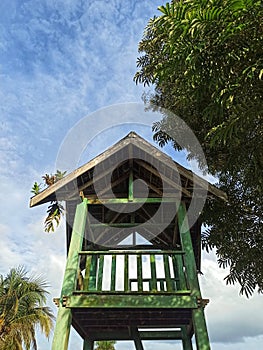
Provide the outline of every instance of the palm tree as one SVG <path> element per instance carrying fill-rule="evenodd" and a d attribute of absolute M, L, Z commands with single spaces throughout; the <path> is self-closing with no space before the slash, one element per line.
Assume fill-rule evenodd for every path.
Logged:
<path fill-rule="evenodd" d="M 39 277 L 27 276 L 27 271 L 22 267 L 18 267 L 10 270 L 6 277 L 0 274 L 0 350 L 23 350 L 23 345 L 26 350 L 32 349 L 37 350 L 36 333 L 36 327 L 39 326 L 40 330 L 48 337 L 53 327 L 53 321 L 54 317 L 50 308 L 45 306 L 47 290 L 46 292 L 47 283 Z"/>
<path fill-rule="evenodd" d="M 116 342 L 117 341 L 97 341 L 96 344 L 96 350 L 115 350 L 114 344 L 115 346 Z"/>

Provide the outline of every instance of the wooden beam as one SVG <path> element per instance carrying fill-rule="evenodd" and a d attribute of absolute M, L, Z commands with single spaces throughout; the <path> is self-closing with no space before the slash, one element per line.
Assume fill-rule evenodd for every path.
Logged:
<path fill-rule="evenodd" d="M 164 175 L 165 174 L 160 174 L 157 170 L 151 167 L 151 166 L 140 160 L 136 160 L 136 164 L 137 163 L 141 166 L 158 177 L 159 177 L 173 188 L 185 194 L 186 196 L 191 198 L 192 196 L 192 194 L 184 188 L 181 186 L 177 184 L 172 180 Z"/>
<path fill-rule="evenodd" d="M 112 293 L 85 293 L 81 290 L 81 295 L 74 294 L 66 298 L 66 307 L 69 308 L 112 308 L 116 309 L 121 308 L 132 308 L 136 309 L 140 308 L 145 309 L 151 308 L 152 309 L 166 309 L 164 308 L 173 309 L 179 308 L 182 309 L 195 309 L 198 307 L 197 300 L 195 297 L 188 295 L 182 295 L 174 293 L 165 295 L 163 294 L 157 294 L 155 293 L 146 295 L 130 293 L 122 294 L 119 290 L 116 294 Z"/>

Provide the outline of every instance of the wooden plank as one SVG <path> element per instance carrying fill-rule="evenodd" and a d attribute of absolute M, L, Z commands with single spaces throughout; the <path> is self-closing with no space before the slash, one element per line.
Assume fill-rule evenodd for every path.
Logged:
<path fill-rule="evenodd" d="M 175 197 L 174 193 L 173 196 L 169 197 L 162 197 L 164 198 L 156 197 L 138 198 L 134 198 L 132 202 L 133 203 L 143 203 L 141 204 L 148 203 L 174 203 L 178 201 L 179 197 Z M 122 197 L 124 198 L 107 198 L 103 199 L 91 198 L 86 198 L 88 202 L 88 204 L 96 205 L 101 204 L 124 204 L 131 203 L 128 198 Z"/>
<path fill-rule="evenodd" d="M 126 249 L 120 250 L 116 250 L 92 251 L 80 251 L 79 254 L 82 255 L 99 255 L 103 253 L 105 255 L 113 255 L 111 254 L 118 255 L 122 255 L 127 254 L 131 255 L 146 254 L 153 254 L 157 255 L 170 254 L 180 255 L 180 256 L 185 254 L 185 252 L 180 250 L 163 250 L 158 252 L 155 250 L 150 250 L 152 249 L 146 250 L 130 250 L 129 247 L 126 251 Z"/>
<path fill-rule="evenodd" d="M 83 294 L 79 295 L 73 295 L 67 298 L 66 305 L 67 308 L 109 308 L 119 309 L 120 308 L 149 309 L 153 309 L 158 308 L 162 309 L 164 308 L 169 309 L 174 308 L 187 309 L 191 308 L 194 309 L 198 307 L 196 298 L 190 295 L 178 295 L 170 294 L 168 295 L 150 294 L 143 295 L 141 294 L 134 296 L 134 294 L 126 295 L 119 292 L 115 294 L 98 294 L 90 293 L 88 296 Z"/>

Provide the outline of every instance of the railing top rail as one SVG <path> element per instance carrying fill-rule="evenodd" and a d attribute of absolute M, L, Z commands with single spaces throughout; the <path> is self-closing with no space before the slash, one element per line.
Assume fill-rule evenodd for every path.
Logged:
<path fill-rule="evenodd" d="M 106 250 L 101 250 L 99 251 L 81 251 L 80 250 L 79 255 L 170 255 L 168 254 L 185 255 L 185 251 L 173 250 L 163 250 L 159 251 L 155 250 L 111 250 L 104 251 Z"/>

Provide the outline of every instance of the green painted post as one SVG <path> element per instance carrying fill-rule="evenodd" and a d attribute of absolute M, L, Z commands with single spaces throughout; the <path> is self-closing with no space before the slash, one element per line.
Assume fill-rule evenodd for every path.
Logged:
<path fill-rule="evenodd" d="M 137 275 L 138 287 L 138 291 L 141 292 L 143 291 L 143 281 L 142 276 L 143 278 L 142 273 L 142 256 L 143 255 L 139 254 L 137 256 Z"/>
<path fill-rule="evenodd" d="M 71 295 L 76 287 L 76 283 L 78 268 L 79 257 L 79 253 L 82 249 L 82 246 L 86 223 L 87 215 L 87 202 L 85 199 L 82 203 L 77 206 L 76 211 L 73 227 L 71 240 L 69 248 L 67 261 L 64 276 L 60 300 L 57 319 L 56 324 L 52 346 L 52 350 L 67 350 L 70 331 L 71 323 L 72 318 L 71 309 L 63 306 L 63 298 Z"/>
<path fill-rule="evenodd" d="M 112 259 L 111 274 L 111 291 L 115 291 L 116 287 L 116 255 L 112 255 Z"/>
<path fill-rule="evenodd" d="M 83 350 L 93 350 L 94 346 L 94 341 L 86 340 L 84 340 L 83 346 Z"/>
<path fill-rule="evenodd" d="M 97 289 L 98 291 L 102 291 L 103 274 L 104 262 L 104 255 L 100 255 L 99 259 L 99 263 L 98 278 L 98 284 Z"/>
<path fill-rule="evenodd" d="M 127 292 L 129 291 L 129 255 L 127 254 L 125 254 L 124 259 L 125 259 L 124 262 L 124 291 Z"/>
<path fill-rule="evenodd" d="M 201 295 L 198 278 L 195 259 L 189 227 L 186 210 L 185 203 L 180 203 L 178 210 L 178 220 L 181 242 L 182 248 L 185 252 L 185 265 L 187 278 L 188 282 L 191 292 L 191 294 L 197 298 L 201 298 Z M 210 346 L 204 314 L 204 311 L 202 305 L 197 309 L 193 309 L 193 322 L 195 333 L 196 342 L 197 350 L 210 350 Z"/>
<path fill-rule="evenodd" d="M 193 350 L 192 343 L 190 336 L 188 335 L 186 326 L 184 326 L 181 328 L 182 336 L 182 340 L 183 350 Z"/>
<path fill-rule="evenodd" d="M 151 276 L 151 278 L 150 287 L 151 291 L 157 291 L 157 283 L 156 270 L 155 255 L 153 254 L 151 254 L 150 257 Z"/>
<path fill-rule="evenodd" d="M 164 266 L 165 276 L 167 291 L 170 292 L 174 291 L 173 280 L 172 282 L 170 270 L 169 259 L 167 254 L 164 254 L 163 256 Z"/>
<path fill-rule="evenodd" d="M 138 329 L 136 327 L 132 327 L 131 331 L 135 346 L 136 350 L 143 350 L 143 346 L 140 336 Z"/>
<path fill-rule="evenodd" d="M 94 291 L 96 290 L 97 278 L 97 272 L 98 260 L 98 256 L 93 254 L 91 260 L 90 270 L 89 281 L 89 291 Z"/>

